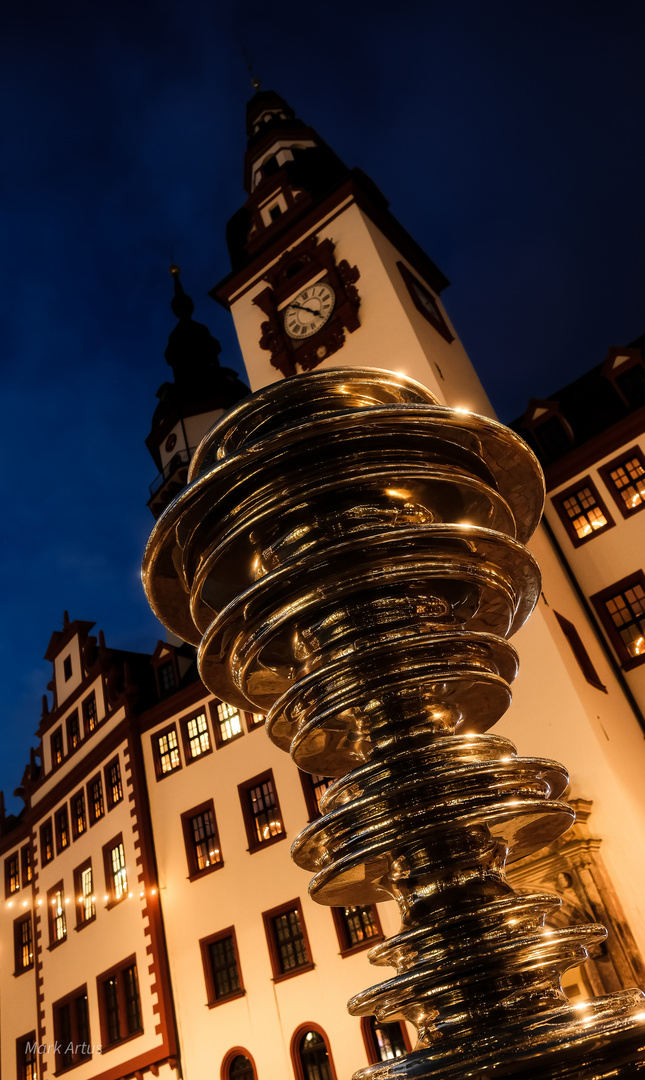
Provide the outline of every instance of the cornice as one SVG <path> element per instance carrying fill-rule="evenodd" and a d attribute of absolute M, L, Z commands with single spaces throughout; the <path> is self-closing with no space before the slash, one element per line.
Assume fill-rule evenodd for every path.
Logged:
<path fill-rule="evenodd" d="M 580 473 L 586 471 L 602 459 L 617 451 L 622 446 L 645 434 L 645 406 L 642 406 L 627 417 L 619 421 L 570 452 L 564 457 L 550 465 L 544 467 L 546 486 L 548 493 L 560 486 Z"/>

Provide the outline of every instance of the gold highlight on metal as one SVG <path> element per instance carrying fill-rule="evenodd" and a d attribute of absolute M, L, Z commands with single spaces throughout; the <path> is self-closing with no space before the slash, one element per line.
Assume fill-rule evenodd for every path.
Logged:
<path fill-rule="evenodd" d="M 188 486 L 158 520 L 147 547 L 143 575 L 149 603 L 169 630 L 197 646 L 203 683 L 218 697 L 248 711 L 267 713 L 268 735 L 306 771 L 338 778 L 322 799 L 323 816 L 304 829 L 291 848 L 296 863 L 314 874 L 309 893 L 323 905 L 355 905 L 395 898 L 401 914 L 401 932 L 370 950 L 372 964 L 393 968 L 394 975 L 349 1001 L 350 1013 L 411 1022 L 419 1033 L 416 1046 L 406 1057 L 360 1069 L 354 1080 L 452 1080 L 511 1077 L 526 1080 L 605 1080 L 645 1072 L 645 997 L 634 989 L 571 1006 L 561 988 L 561 974 L 585 960 L 588 948 L 606 935 L 599 924 L 549 930 L 546 919 L 561 903 L 555 895 L 518 895 L 506 880 L 505 865 L 552 842 L 572 824 L 573 810 L 560 799 L 568 783 L 564 768 L 551 760 L 518 757 L 510 741 L 487 733 L 507 708 L 518 657 L 506 639 L 524 623 L 539 597 L 540 571 L 524 545 L 538 525 L 543 503 L 543 482 L 535 456 L 514 433 L 489 419 L 440 406 L 425 388 L 401 375 L 372 370 L 334 369 L 288 379 L 253 395 L 230 411 L 205 437 L 192 462 Z"/>

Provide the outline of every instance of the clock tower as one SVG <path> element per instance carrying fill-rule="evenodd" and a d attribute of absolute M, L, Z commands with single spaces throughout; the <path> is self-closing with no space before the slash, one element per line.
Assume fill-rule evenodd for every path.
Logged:
<path fill-rule="evenodd" d="M 449 405 L 491 415 L 494 411 L 448 318 L 440 297 L 449 281 L 389 211 L 387 199 L 360 169 L 347 167 L 311 127 L 299 120 L 286 102 L 272 91 L 258 91 L 247 106 L 247 147 L 244 164 L 245 204 L 228 223 L 227 236 L 232 272 L 211 290 L 211 295 L 231 311 L 253 391 L 279 378 L 320 367 L 348 366 L 396 369 L 422 382 Z"/>

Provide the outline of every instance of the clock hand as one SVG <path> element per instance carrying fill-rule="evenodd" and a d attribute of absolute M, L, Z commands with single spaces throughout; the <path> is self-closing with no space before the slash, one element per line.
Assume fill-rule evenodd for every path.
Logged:
<path fill-rule="evenodd" d="M 306 312 L 311 314 L 315 316 L 321 316 L 322 312 L 319 310 L 317 311 L 308 307 L 293 302 L 288 305 L 288 308 L 295 308 Z"/>

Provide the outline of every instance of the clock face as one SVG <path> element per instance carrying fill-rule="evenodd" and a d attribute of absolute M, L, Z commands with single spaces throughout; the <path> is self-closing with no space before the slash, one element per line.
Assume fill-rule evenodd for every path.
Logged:
<path fill-rule="evenodd" d="M 421 283 L 414 281 L 412 286 L 415 294 L 418 300 L 424 309 L 437 319 L 441 319 L 441 315 L 436 303 L 430 293 L 425 289 Z"/>
<path fill-rule="evenodd" d="M 284 310 L 284 328 L 289 337 L 297 341 L 307 339 L 316 333 L 323 327 L 330 317 L 334 309 L 335 297 L 334 290 L 326 282 L 317 282 L 301 290 L 286 306 Z"/>

